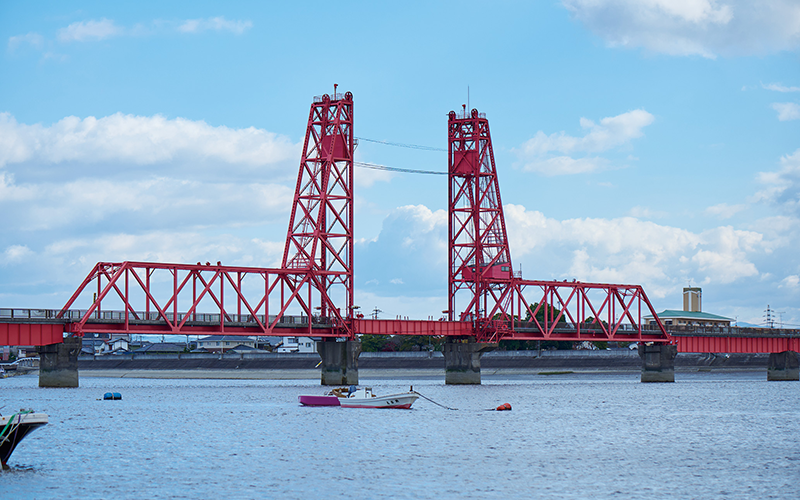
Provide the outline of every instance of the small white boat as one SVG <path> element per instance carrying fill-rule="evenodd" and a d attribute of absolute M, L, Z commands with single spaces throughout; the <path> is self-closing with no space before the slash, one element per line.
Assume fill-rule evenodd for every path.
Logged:
<path fill-rule="evenodd" d="M 347 397 L 340 397 L 339 402 L 341 407 L 350 408 L 390 408 L 409 409 L 412 405 L 420 396 L 414 391 L 383 396 L 378 396 L 373 393 L 371 388 L 366 387 L 353 392 Z"/>

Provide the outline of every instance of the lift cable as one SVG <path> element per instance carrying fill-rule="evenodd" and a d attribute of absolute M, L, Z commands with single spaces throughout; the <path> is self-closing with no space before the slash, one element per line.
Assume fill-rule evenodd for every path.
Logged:
<path fill-rule="evenodd" d="M 425 174 L 438 175 L 448 175 L 448 172 L 408 169 L 404 168 L 392 167 L 376 164 L 363 162 L 354 161 L 353 164 L 358 167 L 366 168 L 370 169 L 388 171 L 404 173 Z"/>
<path fill-rule="evenodd" d="M 430 151 L 434 151 L 447 152 L 447 149 L 418 145 L 399 143 L 378 140 L 359 137 L 356 137 L 357 140 L 399 147 L 403 147 L 413 149 L 423 150 Z"/>

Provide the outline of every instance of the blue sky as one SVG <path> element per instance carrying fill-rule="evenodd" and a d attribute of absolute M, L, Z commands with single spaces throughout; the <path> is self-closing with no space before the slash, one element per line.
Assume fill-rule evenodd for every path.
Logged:
<path fill-rule="evenodd" d="M 0 175 L 0 307 L 60 307 L 97 261 L 215 262 L 270 267 L 279 265 L 309 107 L 313 96 L 331 92 L 334 83 L 354 94 L 357 137 L 446 148 L 447 113 L 467 102 L 489 118 L 514 264 L 529 279 L 557 279 L 642 284 L 657 310 L 681 308 L 681 289 L 688 284 L 704 287 L 704 310 L 758 325 L 768 304 L 788 326 L 800 324 L 800 4 L 788 1 L 751 2 L 716 0 L 556 0 L 547 2 L 405 2 L 401 3 L 259 2 L 2 2 L 0 11 Z M 356 302 L 365 309 L 381 308 L 384 316 L 428 317 L 446 308 L 446 177 L 356 170 Z M 446 171 L 446 153 L 397 148 L 361 141 L 357 160 L 405 168 Z"/>

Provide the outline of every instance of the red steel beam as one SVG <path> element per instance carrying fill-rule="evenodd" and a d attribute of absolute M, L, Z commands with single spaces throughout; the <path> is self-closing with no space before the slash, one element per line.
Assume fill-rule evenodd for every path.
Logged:
<path fill-rule="evenodd" d="M 32 323 L 16 323 L 0 323 L 0 345 L 19 346 L 39 346 L 59 343 L 63 342 L 64 324 Z"/>
<path fill-rule="evenodd" d="M 359 334 L 382 335 L 419 335 L 442 336 L 468 336 L 473 335 L 473 324 L 469 322 L 445 321 L 415 320 L 387 320 L 357 319 L 353 321 L 353 329 Z"/>
<path fill-rule="evenodd" d="M 687 353 L 774 353 L 786 351 L 800 352 L 800 338 L 774 337 L 693 337 L 680 336 L 673 338 L 677 339 L 678 352 Z"/>

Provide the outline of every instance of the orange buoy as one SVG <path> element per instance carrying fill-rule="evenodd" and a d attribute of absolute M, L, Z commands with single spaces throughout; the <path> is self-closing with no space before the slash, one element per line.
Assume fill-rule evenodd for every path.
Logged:
<path fill-rule="evenodd" d="M 509 403 L 504 403 L 496 408 L 496 411 L 505 411 L 513 409 Z"/>

